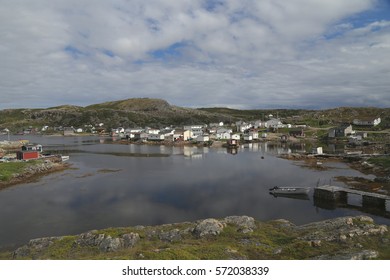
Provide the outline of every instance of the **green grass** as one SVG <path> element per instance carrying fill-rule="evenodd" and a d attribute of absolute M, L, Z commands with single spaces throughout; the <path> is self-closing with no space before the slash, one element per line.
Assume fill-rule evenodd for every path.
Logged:
<path fill-rule="evenodd" d="M 8 162 L 0 163 L 0 181 L 4 182 L 8 182 L 13 178 L 14 174 L 18 174 L 23 173 L 26 167 L 37 164 L 39 162 L 37 161 L 29 161 L 25 162 Z"/>
<path fill-rule="evenodd" d="M 386 157 L 371 158 L 367 161 L 370 163 L 375 165 L 380 166 L 384 168 L 390 168 L 390 156 L 388 156 Z"/>

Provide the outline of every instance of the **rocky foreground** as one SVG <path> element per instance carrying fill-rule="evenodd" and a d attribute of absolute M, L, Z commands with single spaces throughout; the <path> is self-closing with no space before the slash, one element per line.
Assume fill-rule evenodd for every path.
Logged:
<path fill-rule="evenodd" d="M 248 216 L 231 216 L 223 219 L 207 219 L 194 222 L 189 222 L 156 226 L 140 226 L 124 228 L 112 228 L 101 230 L 94 230 L 74 236 L 50 237 L 31 240 L 27 245 L 23 246 L 12 252 L 0 252 L 0 258 L 5 259 L 276 259 L 390 259 L 390 234 L 386 225 L 378 225 L 368 216 L 343 217 L 297 226 L 286 220 L 278 220 L 267 222 L 259 222 Z"/>

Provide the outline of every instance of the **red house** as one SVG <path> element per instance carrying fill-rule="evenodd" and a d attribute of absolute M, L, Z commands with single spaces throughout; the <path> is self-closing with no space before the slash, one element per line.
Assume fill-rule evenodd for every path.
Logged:
<path fill-rule="evenodd" d="M 23 145 L 21 151 L 18 151 L 17 154 L 17 159 L 20 160 L 25 160 L 38 159 L 42 150 L 42 146 L 40 145 L 25 145 L 24 147 Z"/>

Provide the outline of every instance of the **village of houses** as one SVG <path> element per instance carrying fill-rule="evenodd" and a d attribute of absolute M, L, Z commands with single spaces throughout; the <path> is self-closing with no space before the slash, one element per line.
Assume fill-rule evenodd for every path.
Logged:
<path fill-rule="evenodd" d="M 96 134 L 104 134 L 125 140 L 136 142 L 163 142 L 167 143 L 184 142 L 189 142 L 204 143 L 212 141 L 239 141 L 248 142 L 261 140 L 275 140 L 286 141 L 305 137 L 305 131 L 310 128 L 306 124 L 297 125 L 285 124 L 278 118 L 268 115 L 269 120 L 263 121 L 259 120 L 251 122 L 238 121 L 232 124 L 216 123 L 192 125 L 185 125 L 176 129 L 172 126 L 163 128 L 153 128 L 149 127 L 139 128 L 128 128 L 120 127 L 112 129 L 109 132 L 105 131 L 103 122 L 95 126 L 90 125 L 86 125 L 84 129 L 80 128 L 66 127 L 62 129 L 65 136 L 77 135 L 87 131 Z M 344 124 L 337 127 L 330 128 L 327 133 L 329 139 L 348 137 L 349 143 L 358 143 L 367 138 L 367 132 L 357 131 L 353 130 L 353 125 L 361 127 L 374 127 L 381 123 L 381 118 L 376 118 L 363 120 L 357 119 L 353 120 L 352 124 Z M 277 133 L 280 129 L 284 129 L 284 133 Z M 45 126 L 43 130 L 48 129 Z"/>
<path fill-rule="evenodd" d="M 225 145 L 234 147 L 242 143 L 261 141 L 279 141 L 284 142 L 305 139 L 305 131 L 311 129 L 306 125 L 297 125 L 285 124 L 278 118 L 269 115 L 267 121 L 261 121 L 247 122 L 239 121 L 233 124 L 226 125 L 222 122 L 218 123 L 211 123 L 207 125 L 188 125 L 178 128 L 169 127 L 161 128 L 127 128 L 119 127 L 107 132 L 104 127 L 104 123 L 100 123 L 95 126 L 85 124 L 84 128 L 64 127 L 58 127 L 53 130 L 59 132 L 65 136 L 83 135 L 87 133 L 110 136 L 127 142 L 142 143 L 179 144 L 193 143 L 207 145 L 217 141 Z M 349 144 L 358 144 L 363 141 L 367 136 L 367 132 L 353 130 L 353 125 L 361 127 L 374 127 L 381 123 L 381 118 L 374 118 L 376 119 L 364 120 L 355 119 L 352 124 L 348 124 L 342 125 L 328 129 L 327 134 L 328 139 L 335 139 L 347 137 Z M 35 145 L 23 143 L 21 150 L 17 154 L 17 160 L 26 160 L 39 158 L 43 148 L 39 144 Z M 31 129 L 24 130 L 23 134 L 38 134 L 46 132 L 50 127 L 44 125 L 41 130 Z M 7 143 L 13 143 L 9 141 L 0 141 L 0 148 L 6 148 Z M 322 148 L 316 148 L 312 153 L 322 154 Z M 3 152 L 0 152 L 0 159 L 7 154 Z M 4 129 L 2 133 L 9 133 L 9 129 Z M 277 133 L 281 130 L 285 133 Z"/>

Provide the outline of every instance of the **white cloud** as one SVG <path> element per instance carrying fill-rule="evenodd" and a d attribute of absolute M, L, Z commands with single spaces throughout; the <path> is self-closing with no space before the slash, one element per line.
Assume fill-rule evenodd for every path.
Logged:
<path fill-rule="evenodd" d="M 221 1 L 192 0 L 170 1 L 115 0 L 111 1 L 53 1 L 38 0 L 34 1 L 4 1 L 0 13 L 0 56 L 2 61 L 0 69 L 0 109 L 12 107 L 43 107 L 64 104 L 85 105 L 102 101 L 135 97 L 154 97 L 165 98 L 172 104 L 192 107 L 222 105 L 233 107 L 314 107 L 348 105 L 390 106 L 388 77 L 390 66 L 385 58 L 390 56 L 390 22 L 380 18 L 373 22 L 362 22 L 358 27 L 345 19 L 376 7 L 377 1 L 369 0 L 305 0 Z"/>

